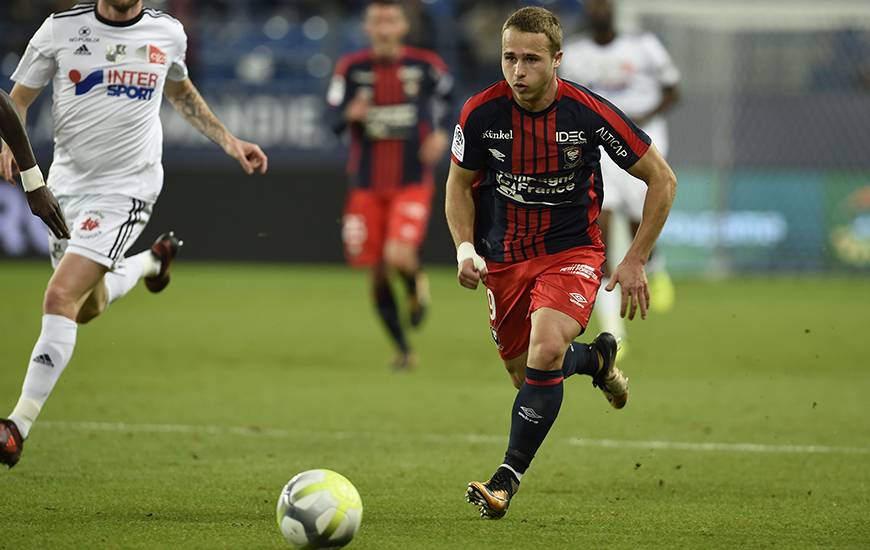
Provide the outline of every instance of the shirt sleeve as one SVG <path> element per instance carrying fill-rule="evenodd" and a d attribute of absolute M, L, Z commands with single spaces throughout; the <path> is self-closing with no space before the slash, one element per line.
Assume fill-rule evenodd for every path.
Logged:
<path fill-rule="evenodd" d="M 29 88 L 40 89 L 48 85 L 54 76 L 57 70 L 56 56 L 53 45 L 53 21 L 50 16 L 43 23 L 31 39 L 16 69 L 11 76 L 11 80 Z"/>
<path fill-rule="evenodd" d="M 178 43 L 178 47 L 174 56 L 171 61 L 169 69 L 167 73 L 167 79 L 174 81 L 183 81 L 189 77 L 188 68 L 186 64 L 186 55 L 188 39 L 183 27 L 179 23 L 178 33 L 179 35 L 177 39 Z"/>
<path fill-rule="evenodd" d="M 644 37 L 644 44 L 650 60 L 654 76 L 662 86 L 670 87 L 678 84 L 681 75 L 679 70 L 663 45 L 655 35 L 647 33 Z"/>
<path fill-rule="evenodd" d="M 589 132 L 592 136 L 593 145 L 601 146 L 614 162 L 623 169 L 627 170 L 643 157 L 649 148 L 652 139 L 617 107 L 599 95 L 587 90 L 592 99 L 590 107 L 597 115 L 594 119 L 595 123 Z"/>
<path fill-rule="evenodd" d="M 440 57 L 435 56 L 434 62 L 430 66 L 430 76 L 434 83 L 433 108 L 433 120 L 435 128 L 440 128 L 446 131 L 449 131 L 450 118 L 453 111 L 454 80 L 452 76 L 449 72 L 447 66 Z"/>
<path fill-rule="evenodd" d="M 350 69 L 350 63 L 348 57 L 346 56 L 338 60 L 327 90 L 326 100 L 328 108 L 327 113 L 328 124 L 336 133 L 340 134 L 346 128 L 347 123 L 344 117 L 344 112 L 347 105 L 355 92 L 348 89 L 348 73 Z"/>
<path fill-rule="evenodd" d="M 482 131 L 482 125 L 480 111 L 473 106 L 470 99 L 464 106 L 460 115 L 459 123 L 455 125 L 451 153 L 452 161 L 460 167 L 470 170 L 479 170 L 485 167 L 486 157 L 481 139 Z"/>

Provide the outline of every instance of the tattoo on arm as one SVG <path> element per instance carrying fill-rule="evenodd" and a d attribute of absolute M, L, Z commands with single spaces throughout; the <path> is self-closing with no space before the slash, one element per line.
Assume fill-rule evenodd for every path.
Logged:
<path fill-rule="evenodd" d="M 189 82 L 178 95 L 167 95 L 168 99 L 176 110 L 184 119 L 205 136 L 220 146 L 224 148 L 227 130 L 214 114 L 193 84 Z"/>

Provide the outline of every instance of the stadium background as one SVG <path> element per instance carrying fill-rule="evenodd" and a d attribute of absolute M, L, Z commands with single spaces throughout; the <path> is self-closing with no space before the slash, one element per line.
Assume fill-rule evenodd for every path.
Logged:
<path fill-rule="evenodd" d="M 762 271 L 812 272 L 833 270 L 867 272 L 870 260 L 870 5 L 860 0 L 823 2 L 622 0 L 618 12 L 620 29 L 650 29 L 662 39 L 683 72 L 682 101 L 670 116 L 671 160 L 681 182 L 677 202 L 661 240 L 674 273 L 723 275 Z M 337 56 L 366 43 L 358 22 L 362 0 L 331 1 L 223 0 L 167 0 L 145 3 L 172 12 L 185 23 L 190 40 L 188 56 L 192 77 L 216 112 L 237 135 L 261 144 L 270 156 L 270 173 L 264 178 L 245 179 L 229 160 L 164 105 L 166 180 L 163 194 L 141 245 L 167 226 L 186 236 L 186 259 L 315 262 L 341 262 L 338 222 L 345 189 L 343 171 L 344 147 L 322 122 L 326 83 Z M 439 51 L 457 76 L 457 109 L 465 98 L 500 77 L 498 27 L 516 2 L 413 0 L 407 2 L 414 23 L 410 42 Z M 5 89 L 27 41 L 48 12 L 73 4 L 65 1 L 5 0 L 0 19 L 0 71 Z M 44 255 L 47 247 L 39 221 L 30 216 L 18 190 L 4 185 L 0 189 L 0 257 Z M 45 93 L 31 110 L 29 129 L 43 167 L 49 167 L 51 148 L 50 93 Z M 443 216 L 434 215 L 423 256 L 430 262 L 451 263 L 453 252 Z M 582 28 L 581 2 L 569 0 L 541 2 L 561 14 L 568 38 Z"/>
<path fill-rule="evenodd" d="M 683 72 L 683 99 L 670 118 L 672 162 L 680 180 L 677 202 L 662 238 L 677 285 L 675 309 L 629 325 L 630 353 L 623 366 L 631 379 L 631 404 L 614 412 L 582 376 L 568 379 L 562 410 L 505 521 L 483 523 L 462 499 L 466 482 L 488 475 L 503 451 L 515 389 L 506 379 L 490 338 L 485 294 L 458 288 L 448 232 L 437 205 L 424 253 L 430 261 L 433 305 L 424 329 L 410 335 L 421 362 L 414 372 L 396 373 L 385 367 L 392 350 L 369 304 L 366 275 L 341 266 L 338 222 L 344 197 L 343 148 L 320 123 L 327 76 L 337 55 L 363 43 L 358 23 L 362 1 L 177 0 L 150 4 L 170 10 L 188 25 L 192 77 L 225 122 L 242 137 L 261 143 L 270 155 L 270 174 L 251 178 L 165 108 L 166 187 L 136 252 L 169 227 L 187 240 L 169 288 L 157 297 L 138 287 L 95 322 L 80 327 L 75 354 L 27 442 L 22 461 L 11 471 L 0 470 L 0 548 L 287 548 L 274 524 L 274 501 L 291 474 L 311 468 L 329 467 L 351 478 L 363 497 L 366 518 L 351 548 L 380 550 L 637 548 L 867 548 L 870 540 L 870 360 L 864 336 L 870 299 L 870 7 L 865 0 L 802 1 L 619 0 L 622 28 L 649 28 L 661 37 Z M 44 257 L 45 229 L 28 211 L 19 188 L 0 187 L 0 415 L 12 408 L 41 321 L 40 301 L 51 267 Z M 498 77 L 499 27 L 512 2 L 412 0 L 416 43 L 437 48 L 458 75 L 458 101 Z M 43 17 L 69 2 L 0 0 L 0 72 L 5 80 Z M 48 93 L 43 93 L 28 125 L 44 170 L 52 158 Z M 546 4 L 560 13 L 570 34 L 582 26 L 580 4 L 566 0 Z"/>

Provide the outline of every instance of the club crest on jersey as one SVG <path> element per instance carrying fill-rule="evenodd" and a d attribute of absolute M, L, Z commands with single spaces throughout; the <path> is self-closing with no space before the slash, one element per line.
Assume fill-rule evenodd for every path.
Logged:
<path fill-rule="evenodd" d="M 564 159 L 563 167 L 566 169 L 570 169 L 579 165 L 582 159 L 582 149 L 578 146 L 570 146 L 563 149 L 563 161 Z"/>
<path fill-rule="evenodd" d="M 126 44 L 117 44 L 113 46 L 111 45 L 107 45 L 106 59 L 111 62 L 119 62 L 123 60 L 126 56 Z"/>

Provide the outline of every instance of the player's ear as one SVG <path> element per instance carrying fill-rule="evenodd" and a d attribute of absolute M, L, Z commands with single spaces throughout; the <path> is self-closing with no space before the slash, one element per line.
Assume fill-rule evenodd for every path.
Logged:
<path fill-rule="evenodd" d="M 563 57 L 563 53 L 561 50 L 555 53 L 553 60 L 553 65 L 554 69 L 558 68 L 561 64 L 561 62 Z"/>

